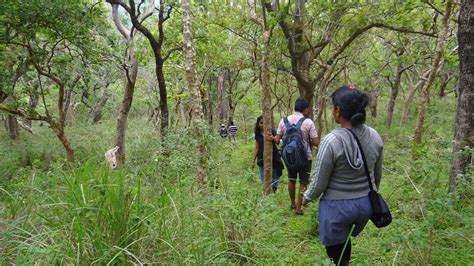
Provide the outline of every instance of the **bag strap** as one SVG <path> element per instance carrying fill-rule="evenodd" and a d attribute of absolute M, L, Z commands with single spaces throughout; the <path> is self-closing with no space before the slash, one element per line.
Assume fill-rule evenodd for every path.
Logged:
<path fill-rule="evenodd" d="M 289 129 L 291 126 L 289 122 L 287 117 L 285 117 L 284 120 L 283 119 L 286 129 Z"/>
<path fill-rule="evenodd" d="M 369 171 L 368 166 L 367 164 L 365 155 L 362 149 L 362 147 L 358 138 L 354 132 L 351 129 L 347 128 L 348 131 L 352 134 L 356 141 L 360 151 L 362 158 L 364 166 L 365 171 L 367 176 L 368 181 L 370 190 L 373 191 L 374 191 L 372 182 L 371 180 Z"/>
<path fill-rule="evenodd" d="M 301 117 L 303 118 L 299 118 L 301 119 L 297 122 L 296 127 L 296 128 L 300 129 L 303 123 L 306 119 L 305 117 Z"/>

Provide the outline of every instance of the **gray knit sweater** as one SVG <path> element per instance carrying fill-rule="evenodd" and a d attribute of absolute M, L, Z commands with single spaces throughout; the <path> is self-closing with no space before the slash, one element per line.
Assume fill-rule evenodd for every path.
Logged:
<path fill-rule="evenodd" d="M 329 199 L 333 200 L 342 199 L 352 199 L 367 196 L 369 191 L 369 186 L 363 165 L 363 161 L 355 139 L 347 129 L 339 128 L 334 130 L 323 138 L 320 144 L 310 185 L 304 195 L 305 203 L 317 198 L 323 193 L 322 199 Z M 382 174 L 383 148 L 383 142 L 377 131 L 372 128 L 363 125 L 352 129 L 359 139 L 361 143 L 367 162 L 372 182 L 376 184 L 375 191 L 379 186 Z"/>

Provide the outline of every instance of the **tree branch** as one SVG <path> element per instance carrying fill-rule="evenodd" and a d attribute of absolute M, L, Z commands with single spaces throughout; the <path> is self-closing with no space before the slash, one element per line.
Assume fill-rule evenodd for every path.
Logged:
<path fill-rule="evenodd" d="M 118 10 L 118 4 L 112 4 L 112 15 L 113 21 L 116 27 L 125 39 L 128 40 L 131 38 L 131 31 L 125 28 L 121 22 L 119 17 Z M 110 2 L 109 0 L 108 2 Z"/>
<path fill-rule="evenodd" d="M 32 115 L 25 112 L 24 111 L 10 108 L 7 106 L 3 104 L 0 104 L 0 110 L 7 112 L 11 114 L 17 115 L 24 118 L 29 120 L 42 121 L 50 122 L 50 118 L 45 116 L 37 115 Z"/>

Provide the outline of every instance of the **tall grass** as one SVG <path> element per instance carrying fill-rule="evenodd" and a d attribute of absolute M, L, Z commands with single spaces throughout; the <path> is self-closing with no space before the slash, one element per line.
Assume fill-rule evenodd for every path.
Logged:
<path fill-rule="evenodd" d="M 78 161 L 72 165 L 63 159 L 64 151 L 47 129 L 35 127 L 35 136 L 23 135 L 15 144 L 4 141 L 5 132 L 1 131 L 0 152 L 1 159 L 0 198 L 0 264 L 76 264 L 80 265 L 170 264 L 329 264 L 324 247 L 319 243 L 317 224 L 317 204 L 313 204 L 303 217 L 295 217 L 289 208 L 289 202 L 286 190 L 286 174 L 282 178 L 278 194 L 263 197 L 258 174 L 250 169 L 253 144 L 250 136 L 241 136 L 248 144 L 241 142 L 235 146 L 210 134 L 206 136 L 210 155 L 206 169 L 210 182 L 208 195 L 199 194 L 194 175 L 196 156 L 192 131 L 185 129 L 170 130 L 166 143 L 160 144 L 144 120 L 131 119 L 127 133 L 127 165 L 119 171 L 110 171 L 103 161 L 103 152 L 113 144 L 112 120 L 99 125 L 82 125 L 70 128 L 69 133 L 78 153 Z M 385 128 L 382 120 L 369 121 L 381 134 L 385 142 L 384 178 L 382 182 L 382 193 L 391 207 L 394 218 L 393 224 L 381 230 L 369 224 L 359 237 L 352 239 L 354 263 L 367 264 L 458 264 L 467 265 L 474 261 L 473 229 L 474 213 L 472 197 L 467 199 L 446 193 L 451 155 L 450 145 L 451 131 L 445 129 L 452 124 L 451 109 L 443 111 L 431 107 L 424 145 L 412 149 L 411 142 L 413 126 Z M 417 153 L 419 160 L 412 160 L 412 153 Z M 442 103 L 435 100 L 433 104 L 439 107 Z"/>

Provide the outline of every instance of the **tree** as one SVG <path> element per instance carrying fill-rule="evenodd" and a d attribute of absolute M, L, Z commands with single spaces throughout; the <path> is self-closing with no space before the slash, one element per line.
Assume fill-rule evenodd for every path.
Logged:
<path fill-rule="evenodd" d="M 0 38 L 0 45 L 6 47 L 13 47 L 22 51 L 38 78 L 39 88 L 38 96 L 42 101 L 44 113 L 32 112 L 18 101 L 10 104 L 0 104 L 0 110 L 31 120 L 40 120 L 48 123 L 65 148 L 69 162 L 74 160 L 74 150 L 69 140 L 65 134 L 67 107 L 67 91 L 72 89 L 77 82 L 78 73 L 73 69 L 80 62 L 84 62 L 100 55 L 95 52 L 105 49 L 101 46 L 100 37 L 94 33 L 104 24 L 100 16 L 102 12 L 100 5 L 92 5 L 81 1 L 73 2 L 56 0 L 47 2 L 36 0 L 27 2 L 9 1 L 1 1 L 0 10 L 5 12 L 0 18 L 1 33 Z M 50 102 L 56 106 L 56 116 L 50 108 Z M 58 90 L 56 95 L 50 95 L 53 88 Z"/>
<path fill-rule="evenodd" d="M 446 5 L 446 9 L 442 21 L 442 28 L 440 34 L 441 34 L 437 40 L 436 49 L 436 53 L 435 57 L 433 61 L 431 70 L 427 80 L 424 84 L 422 88 L 420 93 L 419 106 L 415 131 L 414 136 L 414 144 L 420 144 L 422 140 L 422 137 L 426 107 L 429 90 L 438 72 L 441 67 L 444 50 L 446 41 L 448 36 L 449 28 L 449 21 L 452 11 L 452 0 L 448 0 Z"/>
<path fill-rule="evenodd" d="M 330 84 L 326 81 L 332 80 L 326 72 L 331 69 L 327 66 L 338 64 L 350 46 L 365 33 L 372 29 L 379 28 L 398 32 L 419 34 L 433 37 L 435 35 L 408 27 L 402 24 L 402 26 L 392 25 L 387 22 L 395 23 L 397 18 L 412 11 L 416 8 L 410 5 L 406 10 L 397 6 L 376 4 L 363 4 L 348 2 L 343 2 L 335 4 L 325 4 L 315 5 L 309 1 L 300 0 L 292 1 L 284 1 L 285 3 L 275 0 L 272 4 L 266 5 L 267 9 L 276 14 L 276 19 L 285 36 L 291 64 L 291 71 L 297 82 L 300 93 L 309 103 L 312 108 L 314 104 L 313 96 L 325 97 L 325 88 Z M 317 84 L 322 88 L 321 92 L 315 93 Z M 393 8 L 397 12 L 386 12 Z M 345 24 L 351 25 L 347 27 L 341 27 Z"/>
<path fill-rule="evenodd" d="M 459 55 L 460 63 L 460 75 L 455 130 L 454 134 L 453 157 L 451 175 L 449 181 L 449 192 L 455 191 L 459 178 L 468 178 L 469 171 L 472 171 L 473 164 L 472 160 L 473 156 L 474 130 L 474 61 L 474 2 L 469 0 L 462 0 L 459 17 L 458 32 Z"/>
<path fill-rule="evenodd" d="M 160 98 L 160 106 L 161 124 L 160 131 L 162 144 L 164 141 L 165 135 L 165 131 L 169 123 L 169 115 L 167 99 L 167 93 L 166 82 L 163 70 L 164 64 L 173 52 L 181 49 L 181 47 L 177 47 L 170 49 L 166 54 L 163 50 L 163 46 L 165 38 L 164 29 L 164 24 L 170 17 L 173 7 L 170 5 L 166 11 L 164 0 L 159 0 L 159 7 L 155 7 L 155 0 L 151 0 L 148 4 L 147 12 L 142 13 L 142 7 L 145 3 L 144 0 L 139 3 L 137 7 L 135 4 L 135 0 L 129 0 L 128 5 L 119 0 L 107 0 L 108 3 L 115 5 L 121 5 L 128 14 L 134 28 L 143 34 L 147 39 L 153 51 L 153 54 L 155 58 L 155 66 L 156 76 L 158 83 Z M 156 37 L 144 24 L 145 20 L 150 17 L 155 13 L 156 9 L 158 12 L 158 36 Z"/>
<path fill-rule="evenodd" d="M 112 4 L 112 14 L 113 22 L 125 41 L 126 45 L 126 57 L 124 67 L 124 76 L 125 80 L 124 85 L 124 94 L 117 120 L 115 144 L 116 160 L 115 168 L 125 163 L 125 138 L 128 116 L 132 103 L 138 71 L 138 62 L 135 53 L 135 39 L 136 29 L 132 28 L 130 30 L 125 27 L 120 20 L 118 4 Z"/>
<path fill-rule="evenodd" d="M 195 130 L 196 143 L 199 156 L 199 161 L 196 170 L 196 176 L 199 183 L 203 185 L 207 184 L 207 177 L 204 171 L 207 157 L 207 150 L 204 141 L 204 131 L 202 127 L 205 124 L 200 91 L 196 72 L 195 59 L 195 53 L 193 41 L 192 13 L 189 0 L 182 0 L 181 5 L 182 9 L 183 31 L 183 39 L 184 43 L 183 48 L 185 57 L 184 62 L 186 73 L 186 78 L 192 99 L 193 100 L 191 112 L 192 116 L 191 120 L 194 126 Z"/>
<path fill-rule="evenodd" d="M 261 27 L 262 31 L 262 35 L 259 44 L 263 47 L 259 51 L 257 47 L 255 52 L 259 58 L 258 63 L 259 75 L 259 79 L 261 86 L 262 93 L 261 94 L 261 102 L 264 126 L 263 135 L 271 134 L 272 122 L 271 90 L 270 83 L 269 54 L 269 45 L 271 34 L 267 16 L 266 14 L 265 1 L 261 0 L 261 6 L 262 16 L 258 18 L 256 11 L 257 10 L 255 2 L 252 0 L 247 0 L 250 10 L 250 14 L 252 21 Z M 271 141 L 265 139 L 263 148 L 264 180 L 264 193 L 268 195 L 272 192 L 272 163 L 273 146 Z"/>

